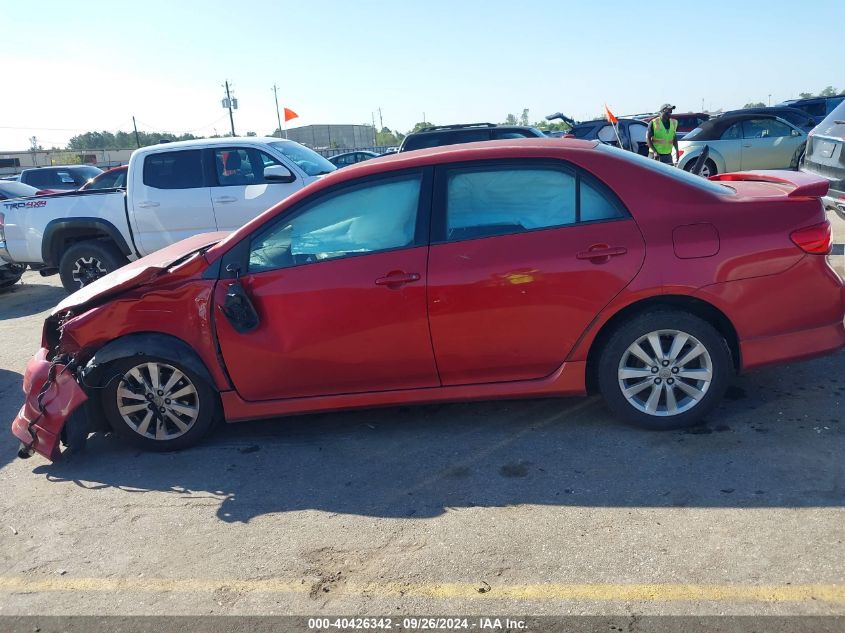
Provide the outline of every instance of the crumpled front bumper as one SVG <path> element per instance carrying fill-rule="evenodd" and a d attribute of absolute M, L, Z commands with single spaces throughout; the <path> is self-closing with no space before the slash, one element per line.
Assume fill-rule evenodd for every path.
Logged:
<path fill-rule="evenodd" d="M 48 351 L 42 347 L 28 363 L 24 375 L 23 388 L 26 398 L 25 402 L 12 424 L 12 432 L 30 452 L 34 451 L 53 461 L 61 456 L 60 443 L 61 431 L 66 421 L 73 412 L 87 400 L 87 396 L 71 372 L 65 370 L 67 366 L 59 363 L 55 365 L 55 377 L 42 398 L 43 412 L 37 399 L 49 378 L 51 363 L 47 359 Z"/>

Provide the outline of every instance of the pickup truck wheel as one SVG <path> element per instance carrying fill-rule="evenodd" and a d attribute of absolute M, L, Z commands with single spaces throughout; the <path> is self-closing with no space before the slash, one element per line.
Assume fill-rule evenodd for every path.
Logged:
<path fill-rule="evenodd" d="M 104 378 L 105 384 L 101 395 L 103 410 L 107 420 L 117 434 L 144 449 L 155 451 L 179 450 L 195 444 L 211 427 L 219 409 L 217 394 L 208 383 L 181 363 L 153 356 L 144 355 L 121 359 L 109 364 Z"/>
<path fill-rule="evenodd" d="M 74 244 L 65 251 L 60 260 L 59 271 L 63 286 L 69 292 L 73 292 L 91 283 L 97 279 L 119 268 L 127 263 L 127 259 L 113 243 L 97 240 L 90 240 Z"/>

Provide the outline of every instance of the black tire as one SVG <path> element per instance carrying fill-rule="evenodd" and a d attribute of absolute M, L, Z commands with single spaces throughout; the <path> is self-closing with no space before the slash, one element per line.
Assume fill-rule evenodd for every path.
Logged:
<path fill-rule="evenodd" d="M 701 177 L 707 177 L 712 176 L 718 174 L 718 172 L 715 164 L 712 160 L 708 158 L 705 162 L 705 167 L 709 170 L 709 174 L 706 176 Z M 686 163 L 683 170 L 690 172 L 696 163 L 698 159 L 692 159 Z"/>
<path fill-rule="evenodd" d="M 59 267 L 60 278 L 65 289 L 72 293 L 99 278 L 125 265 L 128 261 L 115 244 L 109 241 L 92 239 L 73 244 L 61 256 Z"/>
<path fill-rule="evenodd" d="M 14 264 L 9 264 L 0 268 L 0 289 L 6 289 L 16 284 L 20 280 L 25 269 L 25 266 Z"/>
<path fill-rule="evenodd" d="M 220 410 L 218 394 L 204 379 L 180 362 L 156 356 L 136 355 L 109 363 L 101 375 L 100 382 L 102 386 L 100 401 L 106 420 L 117 435 L 146 450 L 155 451 L 170 451 L 184 449 L 197 443 L 211 428 Z M 157 371 L 160 385 L 164 388 L 171 375 L 163 365 L 181 372 L 186 380 L 179 379 L 168 392 L 175 394 L 184 390 L 187 385 L 193 387 L 196 396 L 186 396 L 172 402 L 178 405 L 197 409 L 196 417 L 182 433 L 167 439 L 154 439 L 153 435 L 157 424 L 161 421 L 164 432 L 178 432 L 177 427 L 163 414 L 160 419 L 157 414 L 149 420 L 146 435 L 139 432 L 150 404 L 178 413 L 170 408 L 172 403 L 159 394 L 159 401 L 153 402 L 138 387 L 151 394 L 150 385 L 153 381 L 148 370 L 141 370 L 142 385 L 136 378 L 125 379 L 129 371 L 149 363 L 160 365 Z M 132 426 L 120 410 L 121 402 L 134 408 L 134 403 L 143 404 L 147 407 L 126 416 L 138 426 Z M 127 398 L 121 390 L 134 391 L 134 396 Z M 186 424 L 186 415 L 176 416 Z"/>
<path fill-rule="evenodd" d="M 639 315 L 623 323 L 612 332 L 601 352 L 598 369 L 599 388 L 608 406 L 617 417 L 630 424 L 653 430 L 668 430 L 695 426 L 719 403 L 734 375 L 734 367 L 729 347 L 723 336 L 708 322 L 690 313 L 672 309 L 661 309 Z M 656 361 L 652 366 L 640 361 L 636 355 L 628 352 L 630 348 L 648 334 L 662 332 L 658 345 L 664 349 L 663 361 Z M 682 361 L 698 342 L 707 350 L 684 365 L 675 366 L 675 362 L 670 360 L 672 336 L 671 331 L 691 337 L 675 357 L 676 361 Z M 641 402 L 656 389 L 662 393 L 654 404 L 659 413 L 646 412 L 648 402 Z M 678 373 L 704 375 L 709 370 L 711 374 L 709 383 L 681 377 Z M 649 374 L 643 378 L 624 378 L 620 373 L 627 370 Z M 623 392 L 623 385 L 629 389 L 644 386 L 642 390 L 631 396 L 632 402 Z M 704 392 L 702 397 L 694 398 L 686 391 L 686 387 L 693 387 L 695 391 Z M 668 393 L 670 389 L 677 413 L 669 415 L 670 403 Z M 651 356 L 652 345 L 648 343 L 642 350 Z M 688 408 L 676 406 L 686 401 Z M 654 374 L 654 364 L 659 368 Z M 681 395 L 676 402 L 676 393 Z"/>

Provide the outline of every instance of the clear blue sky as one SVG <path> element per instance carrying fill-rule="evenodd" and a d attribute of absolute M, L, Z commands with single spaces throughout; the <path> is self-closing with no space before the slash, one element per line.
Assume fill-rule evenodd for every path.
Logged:
<path fill-rule="evenodd" d="M 272 84 L 280 86 L 280 101 L 301 115 L 291 126 L 315 123 L 366 123 L 380 106 L 385 126 L 405 131 L 424 116 L 431 122 L 502 121 L 507 113 L 529 108 L 532 121 L 559 110 L 581 119 L 598 114 L 606 101 L 617 114 L 651 111 L 667 100 L 686 110 L 740 107 L 748 101 L 776 102 L 827 86 L 844 87 L 842 36 L 818 22 L 824 15 L 841 25 L 843 0 L 816 0 L 806 5 L 783 1 L 637 2 L 609 0 L 591 2 L 434 0 L 424 2 L 363 0 L 271 1 L 160 0 L 87 2 L 1 0 L 6 88 L 0 121 L 0 149 L 25 149 L 33 133 L 43 146 L 63 145 L 76 131 L 130 129 L 133 113 L 141 129 L 208 134 L 228 131 L 228 120 L 220 104 L 223 79 L 232 80 L 240 105 L 235 121 L 237 132 L 268 133 L 276 127 Z"/>

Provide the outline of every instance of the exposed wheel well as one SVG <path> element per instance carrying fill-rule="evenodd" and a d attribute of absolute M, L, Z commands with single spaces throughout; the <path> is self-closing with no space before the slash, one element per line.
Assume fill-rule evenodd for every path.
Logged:
<path fill-rule="evenodd" d="M 597 389 L 597 374 L 599 358 L 606 342 L 618 324 L 640 313 L 660 307 L 672 308 L 693 314 L 711 323 L 727 341 L 736 372 L 740 370 L 741 361 L 738 336 L 732 323 L 723 312 L 708 302 L 692 297 L 680 295 L 667 295 L 642 300 L 623 308 L 603 325 L 591 345 L 588 355 L 586 373 L 586 385 L 589 393 L 595 393 Z"/>
<path fill-rule="evenodd" d="M 90 229 L 67 229 L 60 234 L 53 238 L 50 248 L 50 257 L 52 262 L 56 265 L 58 265 L 65 251 L 71 246 L 80 242 L 95 240 L 100 241 L 109 242 L 119 247 L 114 241 L 111 236 L 104 232 L 94 232 Z"/>
<path fill-rule="evenodd" d="M 102 404 L 100 396 L 105 385 L 103 371 L 112 362 L 122 359 L 135 357 L 142 361 L 144 356 L 156 356 L 183 364 L 205 381 L 214 392 L 218 394 L 218 388 L 210 372 L 200 357 L 188 344 L 178 337 L 158 332 L 138 332 L 122 336 L 109 342 L 94 353 L 87 362 L 83 372 L 83 383 L 87 388 L 92 408 L 98 415 L 92 422 L 92 430 L 108 430 L 108 424 L 102 416 Z M 218 406 L 218 412 L 222 410 L 222 406 Z"/>

